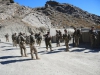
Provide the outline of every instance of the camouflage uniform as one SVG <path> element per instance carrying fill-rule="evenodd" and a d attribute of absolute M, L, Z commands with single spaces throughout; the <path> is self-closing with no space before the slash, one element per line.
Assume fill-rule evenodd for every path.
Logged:
<path fill-rule="evenodd" d="M 16 46 L 17 48 L 17 38 L 16 33 L 12 35 L 12 38 L 13 46 Z"/>
<path fill-rule="evenodd" d="M 47 52 L 48 50 L 48 45 L 50 47 L 50 51 L 54 51 L 52 50 L 51 39 L 50 32 L 48 32 L 45 36 L 45 41 Z"/>
<path fill-rule="evenodd" d="M 80 35 L 81 35 L 80 30 L 76 30 L 76 27 L 75 30 L 73 34 L 73 40 L 74 38 L 73 42 L 74 46 L 78 46 L 79 45 L 79 41 Z"/>
<path fill-rule="evenodd" d="M 57 30 L 56 31 L 56 39 L 57 47 L 60 46 L 60 36 Z"/>
<path fill-rule="evenodd" d="M 39 33 L 37 39 L 37 45 L 38 43 L 40 47 L 42 39 L 41 33 Z"/>
<path fill-rule="evenodd" d="M 97 33 L 96 32 L 94 29 L 94 27 L 92 25 L 90 32 L 89 30 L 90 36 L 90 40 L 91 46 L 92 48 L 96 46 Z"/>
<path fill-rule="evenodd" d="M 67 30 L 63 30 L 65 31 L 65 34 L 63 34 L 63 38 L 65 42 L 66 50 L 67 51 L 69 51 L 69 44 L 68 44 L 71 37 L 70 36 L 67 32 Z"/>
<path fill-rule="evenodd" d="M 61 42 L 63 42 L 62 33 L 59 29 L 60 41 Z"/>
<path fill-rule="evenodd" d="M 36 32 L 35 37 L 37 46 L 38 44 L 38 39 L 37 41 L 38 35 Z"/>
<path fill-rule="evenodd" d="M 28 45 L 30 42 L 30 36 L 26 36 L 26 44 Z"/>
<path fill-rule="evenodd" d="M 22 34 L 21 32 L 20 35 L 18 37 L 19 41 L 19 45 L 21 52 L 21 56 L 25 56 L 26 57 L 27 56 L 26 51 L 25 43 L 25 39 L 23 35 Z M 24 52 L 23 53 L 23 51 L 24 51 Z"/>
<path fill-rule="evenodd" d="M 6 42 L 9 42 L 9 37 L 8 32 L 5 36 L 6 40 Z"/>
<path fill-rule="evenodd" d="M 32 54 L 35 54 L 37 60 L 38 59 L 39 59 L 37 50 L 35 46 L 34 47 L 35 39 L 33 35 L 33 32 L 31 32 L 30 39 L 30 46 L 31 58 L 34 59 L 34 55 Z"/>

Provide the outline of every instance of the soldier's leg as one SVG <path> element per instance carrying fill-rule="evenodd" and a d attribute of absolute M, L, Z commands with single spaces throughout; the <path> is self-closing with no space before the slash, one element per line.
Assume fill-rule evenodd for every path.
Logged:
<path fill-rule="evenodd" d="M 36 59 L 41 59 L 38 57 L 38 53 L 37 50 L 35 46 L 33 46 L 34 53 L 36 57 Z"/>
<path fill-rule="evenodd" d="M 58 48 L 58 40 L 56 40 L 56 44 Z"/>
<path fill-rule="evenodd" d="M 66 43 L 66 51 L 69 51 L 69 45 L 70 44 Z"/>
<path fill-rule="evenodd" d="M 9 42 L 9 38 L 7 38 L 7 42 Z"/>
<path fill-rule="evenodd" d="M 13 42 L 13 46 L 15 46 L 15 39 Z"/>
<path fill-rule="evenodd" d="M 7 42 L 9 42 L 9 38 L 7 38 Z"/>
<path fill-rule="evenodd" d="M 58 46 L 60 46 L 60 38 L 58 41 Z"/>
<path fill-rule="evenodd" d="M 39 47 L 41 44 L 41 40 L 39 40 Z"/>
<path fill-rule="evenodd" d="M 45 42 L 47 51 L 48 51 L 48 42 Z"/>
<path fill-rule="evenodd" d="M 35 59 L 34 56 L 34 52 L 33 47 L 34 46 L 30 45 L 30 51 L 32 60 L 33 59 Z"/>
<path fill-rule="evenodd" d="M 53 51 L 52 48 L 51 42 L 48 42 L 49 48 L 50 46 L 50 51 Z"/>
<path fill-rule="evenodd" d="M 14 40 L 12 40 L 13 46 L 14 48 Z"/>
<path fill-rule="evenodd" d="M 77 44 L 79 47 L 79 36 L 78 38 Z"/>
<path fill-rule="evenodd" d="M 17 41 L 15 39 L 15 45 L 17 48 Z"/>
<path fill-rule="evenodd" d="M 21 44 L 20 46 L 20 51 L 22 58 L 23 56 L 23 52 Z"/>
<path fill-rule="evenodd" d="M 76 39 L 76 43 L 75 41 L 76 44 L 76 48 L 78 45 L 78 39 Z"/>
<path fill-rule="evenodd" d="M 38 40 L 36 38 L 36 42 L 38 46 Z"/>
<path fill-rule="evenodd" d="M 7 39 L 6 37 L 6 41 L 7 43 Z"/>
<path fill-rule="evenodd" d="M 24 43 L 23 45 L 24 53 L 25 57 L 27 57 L 26 48 Z"/>
<path fill-rule="evenodd" d="M 75 46 L 77 46 L 77 38 L 75 36 Z"/>

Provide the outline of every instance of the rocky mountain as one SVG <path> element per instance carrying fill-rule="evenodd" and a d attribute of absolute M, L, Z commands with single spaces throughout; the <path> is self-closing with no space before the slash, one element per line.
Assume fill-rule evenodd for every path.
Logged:
<path fill-rule="evenodd" d="M 72 26 L 79 27 L 89 27 L 93 25 L 96 26 L 100 26 L 100 16 L 94 15 L 96 14 L 91 14 L 86 11 L 84 11 L 81 9 L 72 5 L 66 3 L 62 3 L 62 4 L 58 2 L 54 1 L 47 1 L 44 7 L 36 8 L 31 8 L 23 6 L 21 6 L 17 3 L 14 3 L 14 0 L 0 0 L 0 35 L 3 36 L 7 33 L 11 34 L 17 32 L 17 33 L 19 32 L 23 32 L 28 34 L 28 33 L 32 31 L 35 32 L 35 33 L 40 31 L 41 32 L 45 32 L 46 29 L 53 28 L 60 28 Z"/>
<path fill-rule="evenodd" d="M 13 2 L 12 4 L 11 0 L 0 0 L 0 33 L 1 37 L 3 35 L 4 37 L 4 34 L 9 33 L 11 36 L 11 34 L 16 32 L 18 33 L 20 32 L 27 33 L 27 34 L 32 31 L 35 32 L 35 33 L 40 31 L 41 32 L 45 32 L 46 29 L 50 28 L 51 24 L 51 21 L 48 16 L 47 16 L 40 12 L 36 11 L 32 8 L 27 7 L 23 6 L 21 6 L 18 4 Z"/>
<path fill-rule="evenodd" d="M 43 13 L 47 16 L 49 16 L 50 19 L 52 24 L 52 27 L 59 27 L 59 28 L 64 26 L 65 27 L 69 26 L 82 27 L 89 27 L 93 25 L 95 26 L 100 25 L 100 16 L 98 16 L 94 14 L 88 13 L 87 11 L 83 11 L 83 10 L 77 7 L 67 3 L 62 3 L 62 4 L 58 2 L 54 1 L 47 1 L 45 5 L 45 7 L 40 8 L 36 8 L 36 10 Z"/>

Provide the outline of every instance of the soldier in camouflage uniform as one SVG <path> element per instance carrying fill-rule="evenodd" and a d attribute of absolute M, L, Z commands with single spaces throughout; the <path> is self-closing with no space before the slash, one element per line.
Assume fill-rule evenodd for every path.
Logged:
<path fill-rule="evenodd" d="M 5 36 L 6 40 L 6 42 L 9 42 L 9 37 L 8 32 Z"/>
<path fill-rule="evenodd" d="M 91 30 L 89 30 L 90 38 L 91 47 L 94 48 L 96 46 L 97 34 L 95 30 L 94 29 L 94 25 L 93 27 L 92 25 Z"/>
<path fill-rule="evenodd" d="M 47 52 L 48 50 L 48 45 L 50 47 L 50 51 L 54 51 L 52 50 L 51 39 L 50 32 L 46 32 L 48 33 L 45 35 L 44 34 L 45 40 L 45 41 Z"/>
<path fill-rule="evenodd" d="M 79 28 L 78 31 L 75 27 L 74 30 L 75 30 L 73 34 L 73 40 L 74 38 L 73 43 L 73 45 L 77 47 L 79 44 L 79 39 L 81 34 Z"/>
<path fill-rule="evenodd" d="M 38 35 L 38 33 L 35 33 L 36 44 L 38 45 L 38 39 L 37 41 Z"/>
<path fill-rule="evenodd" d="M 71 38 L 69 34 L 68 35 L 67 30 L 64 30 L 65 33 L 63 34 L 63 38 L 65 42 L 66 50 L 65 49 L 66 52 L 69 51 L 69 41 Z"/>
<path fill-rule="evenodd" d="M 37 44 L 38 42 L 39 46 L 41 45 L 42 37 L 40 31 L 37 38 Z"/>
<path fill-rule="evenodd" d="M 36 59 L 41 59 L 38 57 L 38 53 L 36 47 L 34 46 L 35 42 L 35 38 L 34 37 L 33 32 L 31 32 L 30 39 L 30 46 L 31 58 L 34 59 L 35 59 L 34 56 L 35 53 Z"/>
<path fill-rule="evenodd" d="M 13 47 L 14 46 L 18 47 L 17 46 L 17 36 L 15 32 L 12 36 Z"/>
<path fill-rule="evenodd" d="M 58 31 L 56 29 L 56 39 L 57 47 L 60 46 L 60 36 Z"/>
<path fill-rule="evenodd" d="M 22 33 L 20 32 L 19 36 L 18 37 L 20 50 L 21 50 L 21 55 L 23 58 L 23 56 L 27 57 L 25 44 L 25 39 Z"/>

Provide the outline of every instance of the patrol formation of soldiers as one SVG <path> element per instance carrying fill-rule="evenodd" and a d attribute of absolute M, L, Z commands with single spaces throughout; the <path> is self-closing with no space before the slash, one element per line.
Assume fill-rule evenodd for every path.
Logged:
<path fill-rule="evenodd" d="M 29 44 L 30 48 L 31 58 L 33 59 L 37 58 L 35 59 L 40 59 L 38 56 L 38 52 L 34 44 L 35 44 L 35 39 L 38 46 L 39 45 L 40 46 L 41 45 L 42 37 L 41 33 L 39 31 L 38 35 L 36 32 L 35 36 L 33 32 L 30 32 L 32 33 L 28 36 L 26 35 L 25 37 L 25 33 L 21 33 L 21 31 L 18 35 L 17 37 L 17 33 L 12 34 L 12 38 L 13 46 L 16 46 L 17 48 L 17 44 L 19 44 L 21 56 L 24 57 L 24 56 L 27 57 L 26 48 L 26 44 Z M 75 47 L 79 46 L 79 40 L 81 35 L 81 31 L 78 29 L 74 28 L 75 31 L 74 32 L 72 35 L 68 34 L 68 32 L 65 28 L 63 36 L 61 32 L 61 31 L 56 30 L 56 36 L 55 34 L 56 38 L 56 44 L 58 48 L 60 45 L 61 40 L 63 39 L 64 43 L 65 41 L 66 50 L 64 51 L 68 52 L 69 50 L 69 42 L 71 39 L 72 37 L 73 39 L 73 47 Z M 51 37 L 50 32 L 47 32 L 47 34 L 43 35 L 44 37 L 46 48 L 48 52 L 48 48 L 50 48 L 50 51 L 54 51 L 52 49 L 51 39 L 52 41 L 52 35 Z M 95 32 L 93 25 L 91 28 L 91 30 L 89 30 L 90 37 L 91 47 L 94 47 L 95 46 L 95 42 L 97 38 L 96 36 L 97 36 L 96 30 Z M 9 37 L 8 33 L 4 36 L 6 37 L 6 41 L 10 42 L 9 41 Z M 34 56 L 35 53 L 35 58 Z"/>

